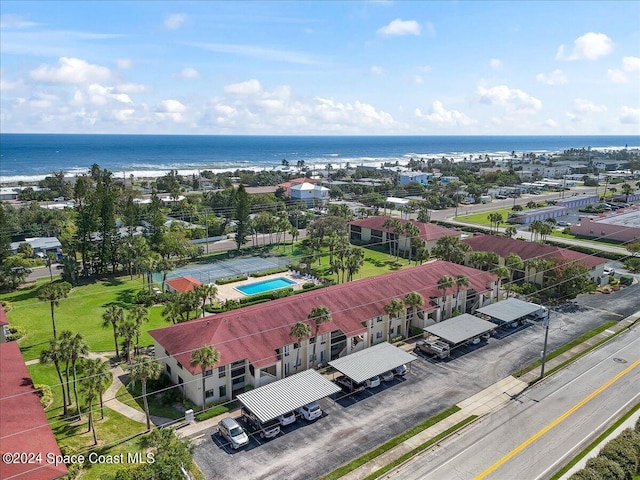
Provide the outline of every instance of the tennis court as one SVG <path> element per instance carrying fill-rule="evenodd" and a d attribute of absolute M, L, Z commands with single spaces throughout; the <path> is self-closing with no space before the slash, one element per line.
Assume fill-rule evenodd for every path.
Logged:
<path fill-rule="evenodd" d="M 252 274 L 285 267 L 289 266 L 290 260 L 285 257 L 247 257 L 225 260 L 223 260 L 208 264 L 193 265 L 179 268 L 168 273 L 167 280 L 178 277 L 186 276 L 190 276 L 198 280 L 204 284 L 212 283 L 219 279 L 223 279 L 240 276 L 247 276 Z M 161 283 L 162 279 L 162 272 L 154 272 L 154 282 Z"/>

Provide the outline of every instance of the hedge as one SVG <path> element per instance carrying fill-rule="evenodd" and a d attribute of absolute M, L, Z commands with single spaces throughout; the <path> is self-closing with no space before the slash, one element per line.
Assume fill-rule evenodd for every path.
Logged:
<path fill-rule="evenodd" d="M 240 281 L 246 280 L 249 278 L 246 276 L 235 276 L 237 277 L 232 277 L 224 279 L 217 279 L 215 283 L 218 285 L 223 285 Z"/>
<path fill-rule="evenodd" d="M 257 277 L 255 278 L 263 277 L 269 275 L 286 272 L 288 271 L 288 268 L 284 267 L 280 267 L 282 268 L 278 268 L 269 270 L 262 272 L 253 273 L 252 272 L 251 277 Z"/>

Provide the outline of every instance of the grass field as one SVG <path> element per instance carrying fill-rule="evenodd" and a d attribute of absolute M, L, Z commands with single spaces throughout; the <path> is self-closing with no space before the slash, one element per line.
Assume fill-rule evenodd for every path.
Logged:
<path fill-rule="evenodd" d="M 505 223 L 508 217 L 508 216 L 512 211 L 510 207 L 506 208 L 499 209 L 461 216 L 460 214 L 457 218 L 457 221 L 474 224 L 490 226 L 491 224 L 488 219 L 488 215 L 492 213 L 500 213 L 503 217 Z"/>
<path fill-rule="evenodd" d="M 143 287 L 140 279 L 131 280 L 125 276 L 103 281 L 97 281 L 75 287 L 66 299 L 61 299 L 55 310 L 56 327 L 58 334 L 64 330 L 82 333 L 91 351 L 100 352 L 114 350 L 113 331 L 111 327 L 102 328 L 102 314 L 110 304 L 117 304 L 126 309 L 132 304 L 134 296 Z M 10 293 L 0 294 L 0 300 L 8 300 L 14 308 L 7 314 L 10 324 L 26 327 L 27 334 L 19 342 L 25 360 L 37 359 L 52 335 L 50 304 L 38 300 L 38 288 L 49 282 L 48 279 L 39 281 L 32 286 Z M 151 329 L 170 325 L 161 316 L 162 307 L 157 306 L 149 309 L 149 322 L 142 326 L 143 333 L 140 338 L 140 345 L 149 345 L 154 342 L 146 332 Z"/>

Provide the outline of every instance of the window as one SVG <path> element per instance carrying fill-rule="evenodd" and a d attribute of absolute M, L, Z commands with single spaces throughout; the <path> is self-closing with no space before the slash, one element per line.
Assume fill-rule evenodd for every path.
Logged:
<path fill-rule="evenodd" d="M 294 343 L 293 347 L 294 349 L 298 349 L 300 348 L 300 344 L 296 342 L 297 343 Z"/>
<path fill-rule="evenodd" d="M 290 367 L 288 363 L 285 363 L 285 376 L 289 375 L 290 369 Z"/>
<path fill-rule="evenodd" d="M 171 376 L 171 368 L 167 363 L 166 368 L 166 370 L 169 376 Z"/>
<path fill-rule="evenodd" d="M 177 364 L 178 368 L 183 369 L 183 367 L 181 363 L 179 362 L 177 362 Z"/>
<path fill-rule="evenodd" d="M 309 343 L 311 344 L 315 344 L 316 342 L 316 337 L 310 337 L 309 339 Z"/>
<path fill-rule="evenodd" d="M 379 316 L 377 317 L 376 318 L 376 323 L 378 323 L 382 322 L 383 318 L 383 316 Z"/>
<path fill-rule="evenodd" d="M 210 376 L 213 374 L 213 370 L 211 369 L 207 370 L 205 370 L 204 375 L 205 377 Z"/>
<path fill-rule="evenodd" d="M 165 356 L 169 356 L 169 352 L 165 349 L 164 350 Z"/>
<path fill-rule="evenodd" d="M 218 377 L 221 378 L 222 378 L 226 376 L 226 367 L 224 366 L 220 367 L 218 367 Z"/>
<path fill-rule="evenodd" d="M 382 332 L 377 332 L 376 337 L 378 339 L 382 338 Z"/>
<path fill-rule="evenodd" d="M 235 385 L 242 383 L 246 380 L 245 379 L 244 375 L 237 377 L 232 379 L 232 384 Z"/>
<path fill-rule="evenodd" d="M 214 397 L 215 394 L 213 389 L 210 389 L 205 391 L 205 398 L 207 399 L 213 397 Z"/>
<path fill-rule="evenodd" d="M 219 387 L 219 397 L 222 398 L 226 397 L 226 386 L 224 385 Z"/>
<path fill-rule="evenodd" d="M 289 345 L 285 345 L 284 348 L 284 355 L 287 356 L 289 355 L 289 349 L 290 351 Z"/>

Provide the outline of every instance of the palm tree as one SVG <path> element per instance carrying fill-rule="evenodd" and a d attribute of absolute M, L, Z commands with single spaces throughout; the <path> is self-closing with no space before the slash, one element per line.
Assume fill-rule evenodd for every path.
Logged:
<path fill-rule="evenodd" d="M 444 275 L 438 280 L 437 284 L 437 288 L 442 291 L 442 296 L 444 299 L 443 304 L 443 308 L 446 303 L 446 295 L 447 289 L 451 288 L 454 284 L 455 283 L 453 278 L 452 277 L 448 275 Z"/>
<path fill-rule="evenodd" d="M 139 337 L 140 331 L 138 324 L 134 321 L 127 318 L 128 319 L 124 319 L 118 323 L 117 329 L 119 336 L 123 337 L 123 347 L 125 355 L 125 359 L 127 363 L 131 362 L 130 352 L 131 348 L 131 344 L 134 337 Z"/>
<path fill-rule="evenodd" d="M 168 258 L 163 258 L 156 264 L 156 269 L 162 273 L 161 291 L 164 292 L 167 275 L 174 267 L 174 261 Z"/>
<path fill-rule="evenodd" d="M 513 281 L 514 277 L 516 271 L 522 270 L 523 264 L 522 258 L 518 255 L 513 253 L 509 253 L 505 258 L 505 262 L 504 263 L 506 268 L 509 269 L 510 274 L 509 277 L 509 284 L 511 285 Z"/>
<path fill-rule="evenodd" d="M 70 377 L 71 359 L 70 346 L 73 333 L 68 330 L 63 330 L 59 338 L 60 351 L 61 355 L 60 359 L 65 362 L 64 374 L 65 378 L 67 404 L 71 405 L 72 402 L 71 397 Z"/>
<path fill-rule="evenodd" d="M 118 346 L 118 327 L 119 323 L 123 321 L 124 317 L 124 313 L 122 308 L 116 305 L 110 305 L 107 309 L 102 315 L 103 323 L 103 327 L 107 328 L 110 326 L 113 328 L 114 342 L 116 357 L 118 359 L 120 358 Z"/>
<path fill-rule="evenodd" d="M 500 291 L 502 280 L 506 278 L 509 278 L 510 274 L 510 272 L 508 268 L 504 266 L 497 266 L 499 267 L 495 267 L 492 271 L 494 274 L 498 276 L 498 292 Z"/>
<path fill-rule="evenodd" d="M 389 316 L 389 321 L 393 318 L 399 318 L 402 313 L 406 312 L 406 308 L 404 304 L 401 300 L 397 299 L 392 299 L 389 303 L 384 305 L 384 309 L 385 313 Z"/>
<path fill-rule="evenodd" d="M 55 307 L 59 305 L 59 299 L 66 298 L 71 288 L 70 284 L 66 282 L 57 284 L 51 283 L 43 285 L 39 290 L 38 295 L 38 299 L 41 301 L 50 303 L 51 315 L 54 338 L 57 338 L 55 319 L 54 311 Z"/>
<path fill-rule="evenodd" d="M 136 359 L 136 363 L 130 366 L 129 369 L 132 380 L 132 386 L 136 381 L 140 381 L 142 390 L 143 403 L 146 416 L 147 430 L 148 432 L 151 428 L 150 423 L 150 417 L 147 396 L 147 380 L 155 380 L 159 378 L 162 372 L 162 366 L 156 359 L 146 356 L 141 356 Z"/>
<path fill-rule="evenodd" d="M 307 318 L 314 322 L 314 333 L 315 341 L 313 347 L 313 358 L 314 364 L 316 359 L 316 346 L 318 342 L 318 334 L 321 324 L 328 322 L 332 319 L 330 310 L 324 305 L 318 305 L 311 310 Z"/>
<path fill-rule="evenodd" d="M 202 411 L 204 411 L 206 402 L 205 378 L 205 373 L 211 366 L 211 370 L 216 365 L 220 358 L 219 352 L 214 348 L 204 344 L 202 347 L 193 351 L 191 357 L 190 364 L 192 367 L 199 366 L 201 370 L 202 382 L 202 398 L 203 402 L 202 407 Z"/>
<path fill-rule="evenodd" d="M 135 354 L 137 355 L 139 351 L 139 335 L 141 331 L 141 327 L 144 322 L 149 322 L 148 312 L 147 308 L 141 305 L 133 305 L 129 311 L 127 319 L 133 321 L 137 327 L 136 336 Z"/>
<path fill-rule="evenodd" d="M 206 313 L 205 307 L 208 300 L 214 297 L 217 293 L 217 287 L 213 284 L 209 284 L 207 285 L 198 285 L 194 288 L 194 292 L 197 298 L 202 301 L 202 316 L 205 317 Z"/>
<path fill-rule="evenodd" d="M 63 416 L 67 417 L 67 399 L 65 387 L 65 383 L 63 379 L 60 367 L 60 363 L 64 358 L 60 341 L 55 338 L 51 338 L 49 341 L 49 347 L 41 352 L 40 357 L 40 364 L 47 364 L 49 361 L 53 363 L 61 386 L 63 398 Z"/>
<path fill-rule="evenodd" d="M 52 252 L 47 252 L 47 253 L 44 259 L 45 263 L 45 264 L 49 270 L 50 276 L 50 282 L 53 282 L 52 267 L 53 263 L 57 261 L 57 259 L 56 255 Z"/>
<path fill-rule="evenodd" d="M 404 302 L 406 306 L 412 309 L 412 314 L 411 318 L 412 320 L 416 318 L 418 308 L 422 307 L 424 303 L 424 297 L 419 293 L 414 291 L 406 294 L 404 298 Z M 408 321 L 406 327 L 407 337 L 409 336 L 409 323 Z"/>
<path fill-rule="evenodd" d="M 102 413 L 102 396 L 111 380 L 109 369 L 107 364 L 99 359 L 89 359 L 84 362 L 85 377 L 80 380 L 81 390 L 84 394 L 85 400 L 88 404 L 88 431 L 92 431 L 95 446 L 97 443 L 97 438 L 93 413 L 93 402 L 97 396 L 100 398 L 101 410 Z"/>
<path fill-rule="evenodd" d="M 81 408 L 78 400 L 77 385 L 77 363 L 80 358 L 88 353 L 88 347 L 81 333 L 77 333 L 69 339 L 68 346 L 68 354 L 71 362 L 73 378 L 73 389 L 77 412 L 79 418 L 81 415 Z"/>
<path fill-rule="evenodd" d="M 308 324 L 303 322 L 298 322 L 292 326 L 289 336 L 296 338 L 298 346 L 296 350 L 297 354 L 295 367 L 295 371 L 297 372 L 299 360 L 299 354 L 301 349 L 301 345 L 300 343 L 303 338 L 310 336 L 311 330 Z"/>
<path fill-rule="evenodd" d="M 139 262 L 140 268 L 146 273 L 146 277 L 149 291 L 151 291 L 153 282 L 152 276 L 158 265 L 161 259 L 160 255 L 156 252 L 150 252 L 140 259 Z M 144 285 L 144 278 L 143 283 Z"/>
<path fill-rule="evenodd" d="M 621 190 L 622 192 L 625 196 L 625 202 L 628 202 L 628 197 L 632 192 L 633 190 L 630 184 L 626 183 L 623 183 L 621 186 Z"/>
<path fill-rule="evenodd" d="M 454 280 L 456 287 L 456 309 L 459 309 L 459 300 L 460 302 L 459 294 L 462 287 L 468 287 L 470 286 L 470 282 L 468 278 L 464 275 L 457 275 Z"/>
<path fill-rule="evenodd" d="M 347 271 L 347 281 L 351 281 L 353 279 L 353 275 L 357 273 L 364 263 L 365 255 L 363 250 L 357 247 L 349 249 L 345 264 L 344 265 Z"/>
<path fill-rule="evenodd" d="M 411 264 L 412 252 L 413 248 L 414 240 L 419 238 L 420 232 L 419 228 L 415 224 L 411 222 L 407 222 L 403 228 L 403 233 L 407 236 L 408 250 L 408 260 Z"/>

